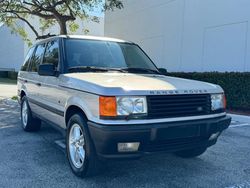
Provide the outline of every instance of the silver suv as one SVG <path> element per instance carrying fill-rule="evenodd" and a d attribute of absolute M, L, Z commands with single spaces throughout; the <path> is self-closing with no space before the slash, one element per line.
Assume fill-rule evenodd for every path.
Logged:
<path fill-rule="evenodd" d="M 166 76 L 166 70 L 158 68 L 139 46 L 131 42 L 109 38 L 74 36 L 57 36 L 39 42 L 30 49 L 18 77 L 18 90 L 21 107 L 21 118 L 22 126 L 25 131 L 36 131 L 40 129 L 42 120 L 60 129 L 66 139 L 66 147 L 68 160 L 72 170 L 78 176 L 84 177 L 95 172 L 100 159 L 129 158 L 137 158 L 146 153 L 162 151 L 173 152 L 178 156 L 187 158 L 198 156 L 205 152 L 208 147 L 215 144 L 220 134 L 229 126 L 231 119 L 225 112 L 225 98 L 223 90 L 220 86 L 208 83 L 172 77 Z"/>

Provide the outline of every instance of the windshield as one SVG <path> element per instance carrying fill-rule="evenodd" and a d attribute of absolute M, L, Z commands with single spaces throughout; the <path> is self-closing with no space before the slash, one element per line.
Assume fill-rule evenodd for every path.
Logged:
<path fill-rule="evenodd" d="M 104 41 L 91 40 L 73 39 L 66 39 L 65 41 L 66 54 L 67 66 L 66 68 L 68 72 L 79 72 L 85 70 L 85 71 L 98 70 L 102 71 L 105 70 L 123 70 L 129 72 L 152 73 L 159 73 L 156 67 L 153 63 L 148 57 L 137 45 L 128 43 L 123 43 Z"/>

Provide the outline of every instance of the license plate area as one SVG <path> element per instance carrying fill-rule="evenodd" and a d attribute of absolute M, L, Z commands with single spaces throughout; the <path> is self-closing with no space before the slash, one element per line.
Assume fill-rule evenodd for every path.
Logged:
<path fill-rule="evenodd" d="M 199 137 L 201 134 L 201 126 L 199 125 L 185 125 L 183 126 L 178 126 L 165 128 L 161 128 L 157 130 L 157 140 L 168 140 L 184 138 L 197 137 Z"/>

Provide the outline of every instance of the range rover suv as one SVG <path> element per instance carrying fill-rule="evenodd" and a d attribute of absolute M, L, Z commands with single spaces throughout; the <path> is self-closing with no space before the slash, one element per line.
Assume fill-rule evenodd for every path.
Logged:
<path fill-rule="evenodd" d="M 59 128 L 65 137 L 67 157 L 72 170 L 77 176 L 84 177 L 95 172 L 100 159 L 108 159 L 137 158 L 149 153 L 164 151 L 174 153 L 178 156 L 186 158 L 195 157 L 204 153 L 208 147 L 214 145 L 222 132 L 229 126 L 231 119 L 225 112 L 226 104 L 224 92 L 220 86 L 203 82 L 172 77 L 167 76 L 166 70 L 158 68 L 139 46 L 134 43 L 117 39 L 81 36 L 57 36 L 40 41 L 30 49 L 18 77 L 18 91 L 21 108 L 21 118 L 22 126 L 25 131 L 39 131 L 42 120 Z"/>

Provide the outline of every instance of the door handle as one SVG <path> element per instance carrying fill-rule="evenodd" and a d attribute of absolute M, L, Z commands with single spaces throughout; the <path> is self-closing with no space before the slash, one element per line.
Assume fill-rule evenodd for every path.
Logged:
<path fill-rule="evenodd" d="M 36 85 L 40 87 L 41 85 L 41 83 L 36 83 Z"/>
<path fill-rule="evenodd" d="M 29 81 L 25 80 L 23 81 L 26 83 Z"/>

